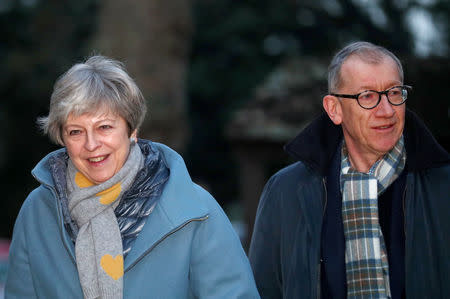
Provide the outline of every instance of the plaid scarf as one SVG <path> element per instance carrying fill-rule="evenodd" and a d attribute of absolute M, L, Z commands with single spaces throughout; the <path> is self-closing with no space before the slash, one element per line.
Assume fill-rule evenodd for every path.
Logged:
<path fill-rule="evenodd" d="M 389 268 L 385 244 L 378 218 L 378 196 L 383 193 L 390 184 L 396 180 L 404 168 L 406 160 L 406 153 L 402 136 L 392 150 L 374 164 L 367 173 L 361 173 L 351 167 L 344 141 L 341 154 L 341 172 L 340 177 L 342 197 L 342 214 L 346 244 L 345 257 L 346 264 L 347 298 L 391 298 L 389 279 Z"/>

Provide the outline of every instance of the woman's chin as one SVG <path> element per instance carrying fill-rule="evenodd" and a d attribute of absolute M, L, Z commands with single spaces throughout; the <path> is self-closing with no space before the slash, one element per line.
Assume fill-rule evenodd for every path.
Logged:
<path fill-rule="evenodd" d="M 89 177 L 90 181 L 91 181 L 95 184 L 100 184 L 104 182 L 105 182 L 110 179 L 113 175 L 107 174 L 96 174 L 94 175 L 90 175 Z"/>

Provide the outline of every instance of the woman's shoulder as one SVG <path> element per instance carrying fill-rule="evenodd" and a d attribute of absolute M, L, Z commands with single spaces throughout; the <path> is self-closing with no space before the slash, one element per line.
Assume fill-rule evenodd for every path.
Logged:
<path fill-rule="evenodd" d="M 219 204 L 210 192 L 208 191 L 203 187 L 195 183 L 192 183 L 193 188 L 197 196 L 196 197 L 200 204 L 202 204 L 209 210 L 216 210 L 221 209 L 220 205 Z"/>
<path fill-rule="evenodd" d="M 50 219 L 53 219 L 57 212 L 56 205 L 55 207 L 56 201 L 54 198 L 53 194 L 49 189 L 42 185 L 32 190 L 23 203 L 17 216 L 16 221 L 15 227 L 20 226 L 28 227 L 29 225 L 34 226 L 38 223 L 45 221 L 50 221 Z"/>
<path fill-rule="evenodd" d="M 232 238 L 238 240 L 237 235 L 227 215 L 221 206 L 211 194 L 206 190 L 202 187 L 194 183 L 193 186 L 197 195 L 195 199 L 196 204 L 201 207 L 206 211 L 207 219 L 203 224 L 205 230 L 210 232 L 211 234 L 215 235 L 218 233 L 223 236 L 227 235 Z"/>
<path fill-rule="evenodd" d="M 159 204 L 163 206 L 168 215 L 177 214 L 180 210 L 187 214 L 205 216 L 214 219 L 222 219 L 225 215 L 220 206 L 213 196 L 204 188 L 192 180 L 187 169 L 183 159 L 178 153 L 169 147 L 163 144 L 144 140 L 138 140 L 142 150 L 143 146 L 150 146 L 151 149 L 159 151 L 162 157 L 170 171 L 169 180 L 164 188 L 162 197 Z M 170 212 L 175 209 L 174 213 Z"/>
<path fill-rule="evenodd" d="M 50 207 L 54 208 L 55 199 L 56 199 L 52 191 L 48 187 L 41 185 L 36 188 L 32 190 L 23 203 L 22 208 L 27 213 L 35 211 L 39 211 L 42 207 L 40 206 Z"/>

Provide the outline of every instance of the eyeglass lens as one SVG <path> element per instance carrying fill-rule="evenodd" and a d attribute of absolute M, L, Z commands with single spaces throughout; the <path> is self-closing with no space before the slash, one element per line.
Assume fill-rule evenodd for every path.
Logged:
<path fill-rule="evenodd" d="M 366 108 L 371 108 L 375 106 L 378 102 L 382 94 L 374 91 L 367 91 L 362 93 L 358 96 L 358 101 L 360 105 Z M 395 87 L 393 88 L 392 88 L 387 91 L 387 95 L 390 102 L 395 105 L 397 104 L 401 104 L 405 101 L 407 97 L 407 90 L 401 87 Z"/>

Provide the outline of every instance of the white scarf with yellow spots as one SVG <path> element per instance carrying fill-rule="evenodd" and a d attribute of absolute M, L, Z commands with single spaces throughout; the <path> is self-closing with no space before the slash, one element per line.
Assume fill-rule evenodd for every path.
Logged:
<path fill-rule="evenodd" d="M 69 158 L 66 177 L 70 215 L 79 227 L 79 231 L 75 243 L 75 251 L 78 274 L 85 298 L 123 298 L 123 253 L 121 236 L 114 210 L 119 203 L 121 196 L 131 185 L 137 173 L 144 166 L 144 159 L 140 149 L 136 144 L 132 143 L 127 161 L 119 171 L 110 179 L 100 184 L 96 185 L 89 181 L 82 173 L 78 171 Z"/>

